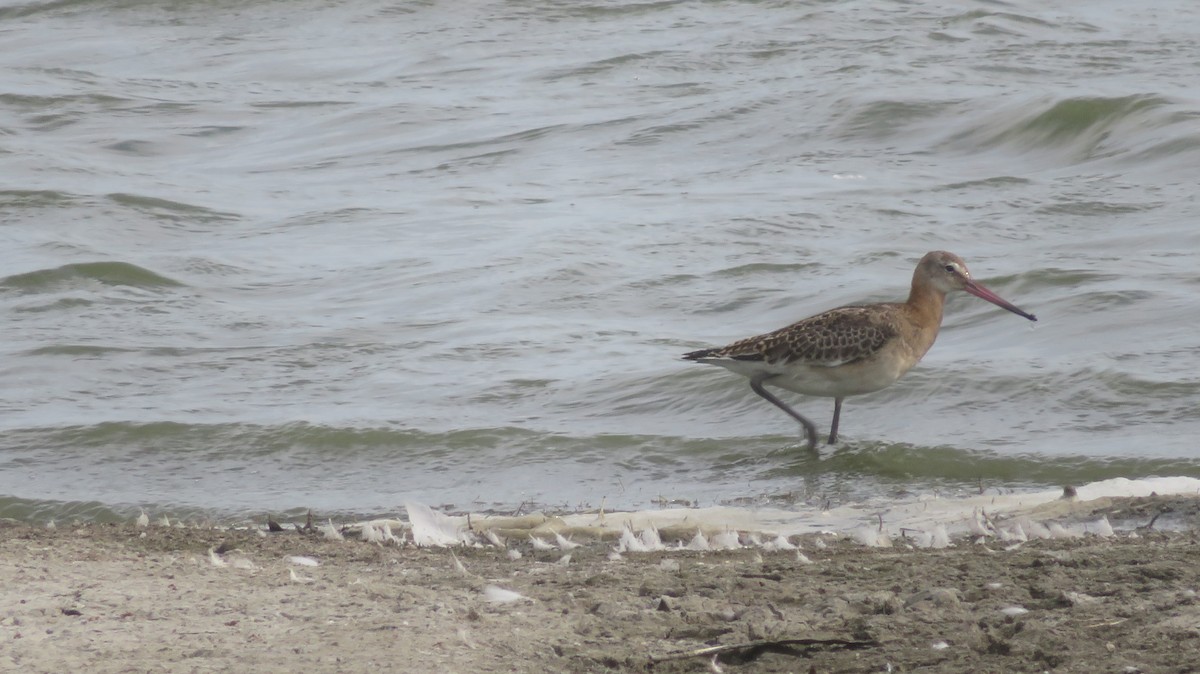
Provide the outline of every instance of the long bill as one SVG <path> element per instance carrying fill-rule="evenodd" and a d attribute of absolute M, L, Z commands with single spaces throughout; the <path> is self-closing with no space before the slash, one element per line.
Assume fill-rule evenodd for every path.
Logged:
<path fill-rule="evenodd" d="M 1037 321 L 1036 316 L 1026 312 L 1002 298 L 982 285 L 972 280 L 968 280 L 964 287 L 965 291 L 975 296 L 990 302 L 996 305 L 1031 321 Z"/>

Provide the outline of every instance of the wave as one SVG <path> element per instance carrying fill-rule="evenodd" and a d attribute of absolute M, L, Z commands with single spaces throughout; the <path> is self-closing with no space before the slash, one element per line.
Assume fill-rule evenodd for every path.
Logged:
<path fill-rule="evenodd" d="M 7 289 L 21 292 L 44 292 L 65 285 L 76 285 L 82 282 L 93 282 L 105 285 L 126 286 L 149 289 L 183 287 L 185 284 L 136 265 L 118 261 L 102 261 L 104 262 L 73 263 L 50 269 L 44 269 L 8 276 L 0 279 L 0 289 Z"/>

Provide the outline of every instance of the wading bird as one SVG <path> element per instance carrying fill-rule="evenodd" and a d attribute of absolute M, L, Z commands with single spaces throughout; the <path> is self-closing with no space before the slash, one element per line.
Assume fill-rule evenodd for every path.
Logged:
<path fill-rule="evenodd" d="M 817 434 L 814 424 L 764 388 L 764 384 L 806 395 L 835 398 L 835 407 L 828 444 L 836 443 L 843 398 L 876 391 L 891 385 L 913 367 L 933 345 L 942 322 L 944 300 L 947 292 L 963 290 L 1034 322 L 1038 319 L 973 280 L 963 259 L 947 251 L 931 251 L 922 258 L 915 269 L 907 302 L 838 307 L 766 334 L 740 340 L 724 347 L 698 350 L 683 355 L 686 360 L 721 366 L 749 378 L 752 390 L 797 420 L 803 426 L 810 450 L 816 450 Z"/>

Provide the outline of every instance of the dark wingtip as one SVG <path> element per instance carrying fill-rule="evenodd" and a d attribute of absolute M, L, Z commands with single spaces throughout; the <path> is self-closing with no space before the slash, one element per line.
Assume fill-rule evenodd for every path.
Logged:
<path fill-rule="evenodd" d="M 703 349 L 683 354 L 681 359 L 693 361 L 710 356 L 714 353 L 715 349 Z"/>

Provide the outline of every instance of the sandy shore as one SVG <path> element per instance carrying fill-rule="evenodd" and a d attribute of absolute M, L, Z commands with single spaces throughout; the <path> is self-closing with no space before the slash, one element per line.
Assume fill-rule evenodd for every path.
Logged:
<path fill-rule="evenodd" d="M 754 548 L 717 552 L 629 552 L 611 560 L 612 542 L 593 542 L 571 550 L 534 550 L 528 540 L 508 540 L 509 550 L 493 547 L 446 549 L 326 539 L 318 534 L 88 524 L 48 528 L 10 523 L 0 529 L 0 670 L 18 672 L 561 672 L 883 672 L 1186 672 L 1200 669 L 1200 543 L 1191 531 L 1163 532 L 1154 527 L 1114 535 L 1008 543 L 963 539 L 946 549 L 872 548 L 834 537 L 793 537 L 801 551 Z M 1195 500 L 1144 498 L 1107 503 L 1115 518 L 1150 518 L 1162 509 L 1195 511 Z M 523 598 L 500 602 L 495 588 L 519 593 Z M 695 656 L 688 652 L 715 646 L 726 650 Z M 299 556 L 320 563 L 314 567 L 290 558 Z"/>

